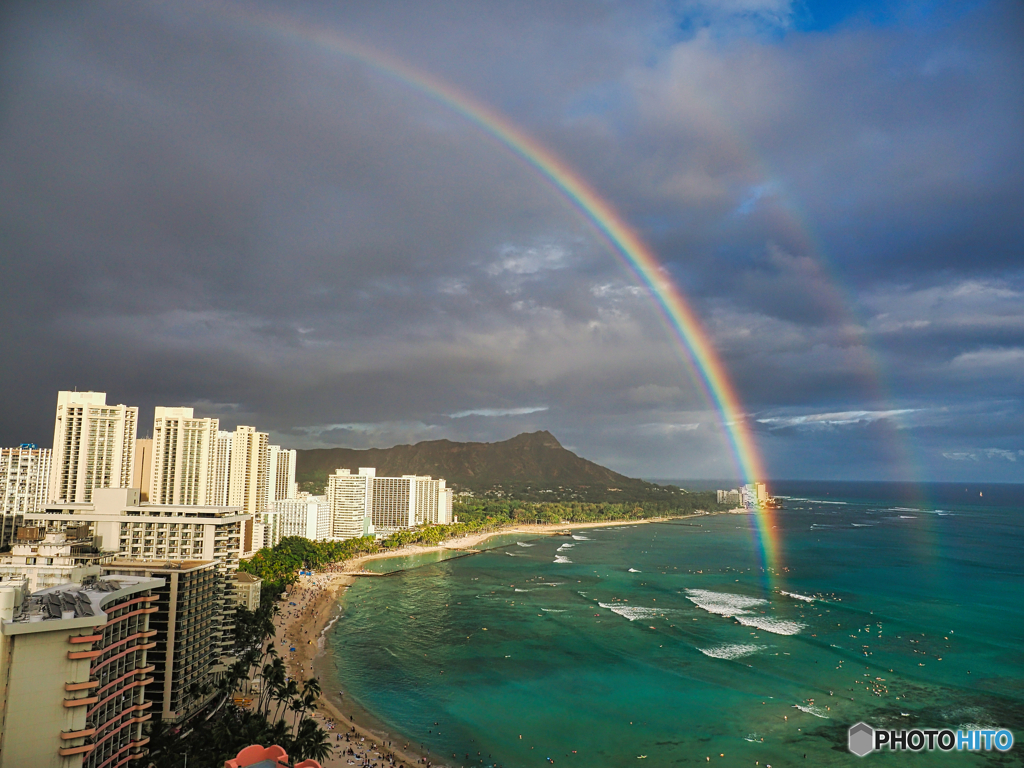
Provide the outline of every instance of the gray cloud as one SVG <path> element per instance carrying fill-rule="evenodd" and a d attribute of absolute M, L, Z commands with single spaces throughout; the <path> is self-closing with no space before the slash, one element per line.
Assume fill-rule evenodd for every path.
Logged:
<path fill-rule="evenodd" d="M 636 283 L 577 209 L 520 159 L 451 109 L 369 65 L 256 20 L 279 14 L 326 34 L 336 31 L 426 70 L 499 110 L 578 170 L 649 242 L 690 301 L 729 370 L 773 474 L 784 477 L 888 477 L 921 465 L 929 476 L 1020 480 L 1018 454 L 1024 416 L 1019 397 L 1024 361 L 1024 228 L 1018 210 L 1024 192 L 1021 9 L 1001 2 L 872 24 L 862 19 L 814 29 L 801 6 L 780 0 L 674 3 L 525 2 L 276 4 L 210 6 L 112 2 L 54 8 L 8 3 L 0 18 L 0 212 L 3 393 L 20 407 L 0 413 L 1 442 L 48 441 L 56 389 L 93 388 L 143 408 L 143 431 L 154 405 L 190 404 L 226 423 L 257 423 L 289 445 L 380 445 L 436 438 L 490 440 L 544 427 L 591 459 L 646 477 L 726 477 L 736 471 L 717 415 L 684 362 L 647 288 Z"/>

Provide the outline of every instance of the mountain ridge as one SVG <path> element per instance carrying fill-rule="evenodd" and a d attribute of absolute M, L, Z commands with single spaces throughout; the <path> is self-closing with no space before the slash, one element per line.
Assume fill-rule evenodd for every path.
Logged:
<path fill-rule="evenodd" d="M 418 474 L 444 478 L 450 485 L 469 490 L 477 490 L 501 485 L 530 486 L 537 488 L 584 488 L 600 486 L 604 490 L 638 491 L 658 487 L 642 480 L 630 478 L 582 457 L 563 447 L 554 435 L 545 430 L 530 433 L 522 433 L 502 442 L 456 442 L 445 439 L 381 448 L 359 449 L 337 448 L 297 450 L 296 476 L 299 481 L 320 480 L 340 467 L 355 471 L 360 467 L 375 467 L 379 476 Z"/>

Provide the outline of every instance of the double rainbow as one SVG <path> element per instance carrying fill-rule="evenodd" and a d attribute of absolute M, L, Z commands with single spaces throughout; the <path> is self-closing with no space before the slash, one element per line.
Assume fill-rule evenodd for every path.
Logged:
<path fill-rule="evenodd" d="M 574 169 L 498 112 L 428 73 L 418 70 L 395 57 L 344 38 L 334 32 L 306 26 L 286 17 L 248 17 L 243 20 L 272 32 L 352 58 L 442 104 L 488 134 L 529 165 L 582 215 L 630 272 L 648 289 L 682 356 L 708 400 L 721 415 L 723 429 L 739 474 L 751 484 L 766 476 L 737 393 L 702 324 L 649 247 L 608 201 L 601 197 Z M 773 511 L 758 504 L 754 514 L 762 564 L 768 578 L 780 573 Z"/>

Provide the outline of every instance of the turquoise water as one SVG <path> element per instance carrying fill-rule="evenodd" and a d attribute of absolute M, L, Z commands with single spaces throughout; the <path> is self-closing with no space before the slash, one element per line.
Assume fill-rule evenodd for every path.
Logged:
<path fill-rule="evenodd" d="M 781 578 L 766 583 L 747 515 L 725 515 L 661 524 L 581 530 L 574 536 L 533 539 L 375 579 L 361 579 L 346 593 L 344 614 L 328 634 L 330 688 L 342 688 L 394 732 L 429 749 L 437 762 L 452 765 L 542 766 L 553 763 L 593 767 L 687 765 L 864 765 L 846 751 L 846 728 L 860 720 L 886 728 L 1001 726 L 1024 738 L 1024 557 L 1024 526 L 1019 509 L 1005 507 L 897 507 L 875 499 L 831 498 L 831 503 L 792 498 L 777 516 L 786 568 Z M 1020 765 L 1020 744 L 1007 754 L 873 754 L 864 760 L 891 765 Z"/>

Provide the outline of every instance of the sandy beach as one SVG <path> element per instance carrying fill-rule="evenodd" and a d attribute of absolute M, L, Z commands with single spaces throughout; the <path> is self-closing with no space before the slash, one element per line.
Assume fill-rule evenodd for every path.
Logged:
<path fill-rule="evenodd" d="M 433 547 L 414 545 L 387 552 L 363 556 L 332 565 L 325 571 L 298 577 L 275 620 L 275 646 L 286 663 L 289 676 L 301 681 L 317 675 L 315 661 L 324 648 L 321 639 L 326 627 L 340 615 L 339 598 L 355 580 L 366 561 L 423 554 L 444 550 L 472 550 L 493 536 L 506 534 L 553 535 L 571 530 L 622 525 L 636 525 L 663 521 L 659 519 L 611 521 L 574 524 L 523 525 L 452 539 Z M 377 764 L 408 768 L 412 766 L 447 766 L 443 759 L 369 725 L 368 718 L 356 704 L 345 701 L 344 708 L 359 713 L 350 717 L 344 713 L 333 699 L 338 699 L 337 692 L 324 689 L 315 716 L 328 733 L 334 750 L 332 756 L 323 762 L 324 768 L 336 768 Z"/>

